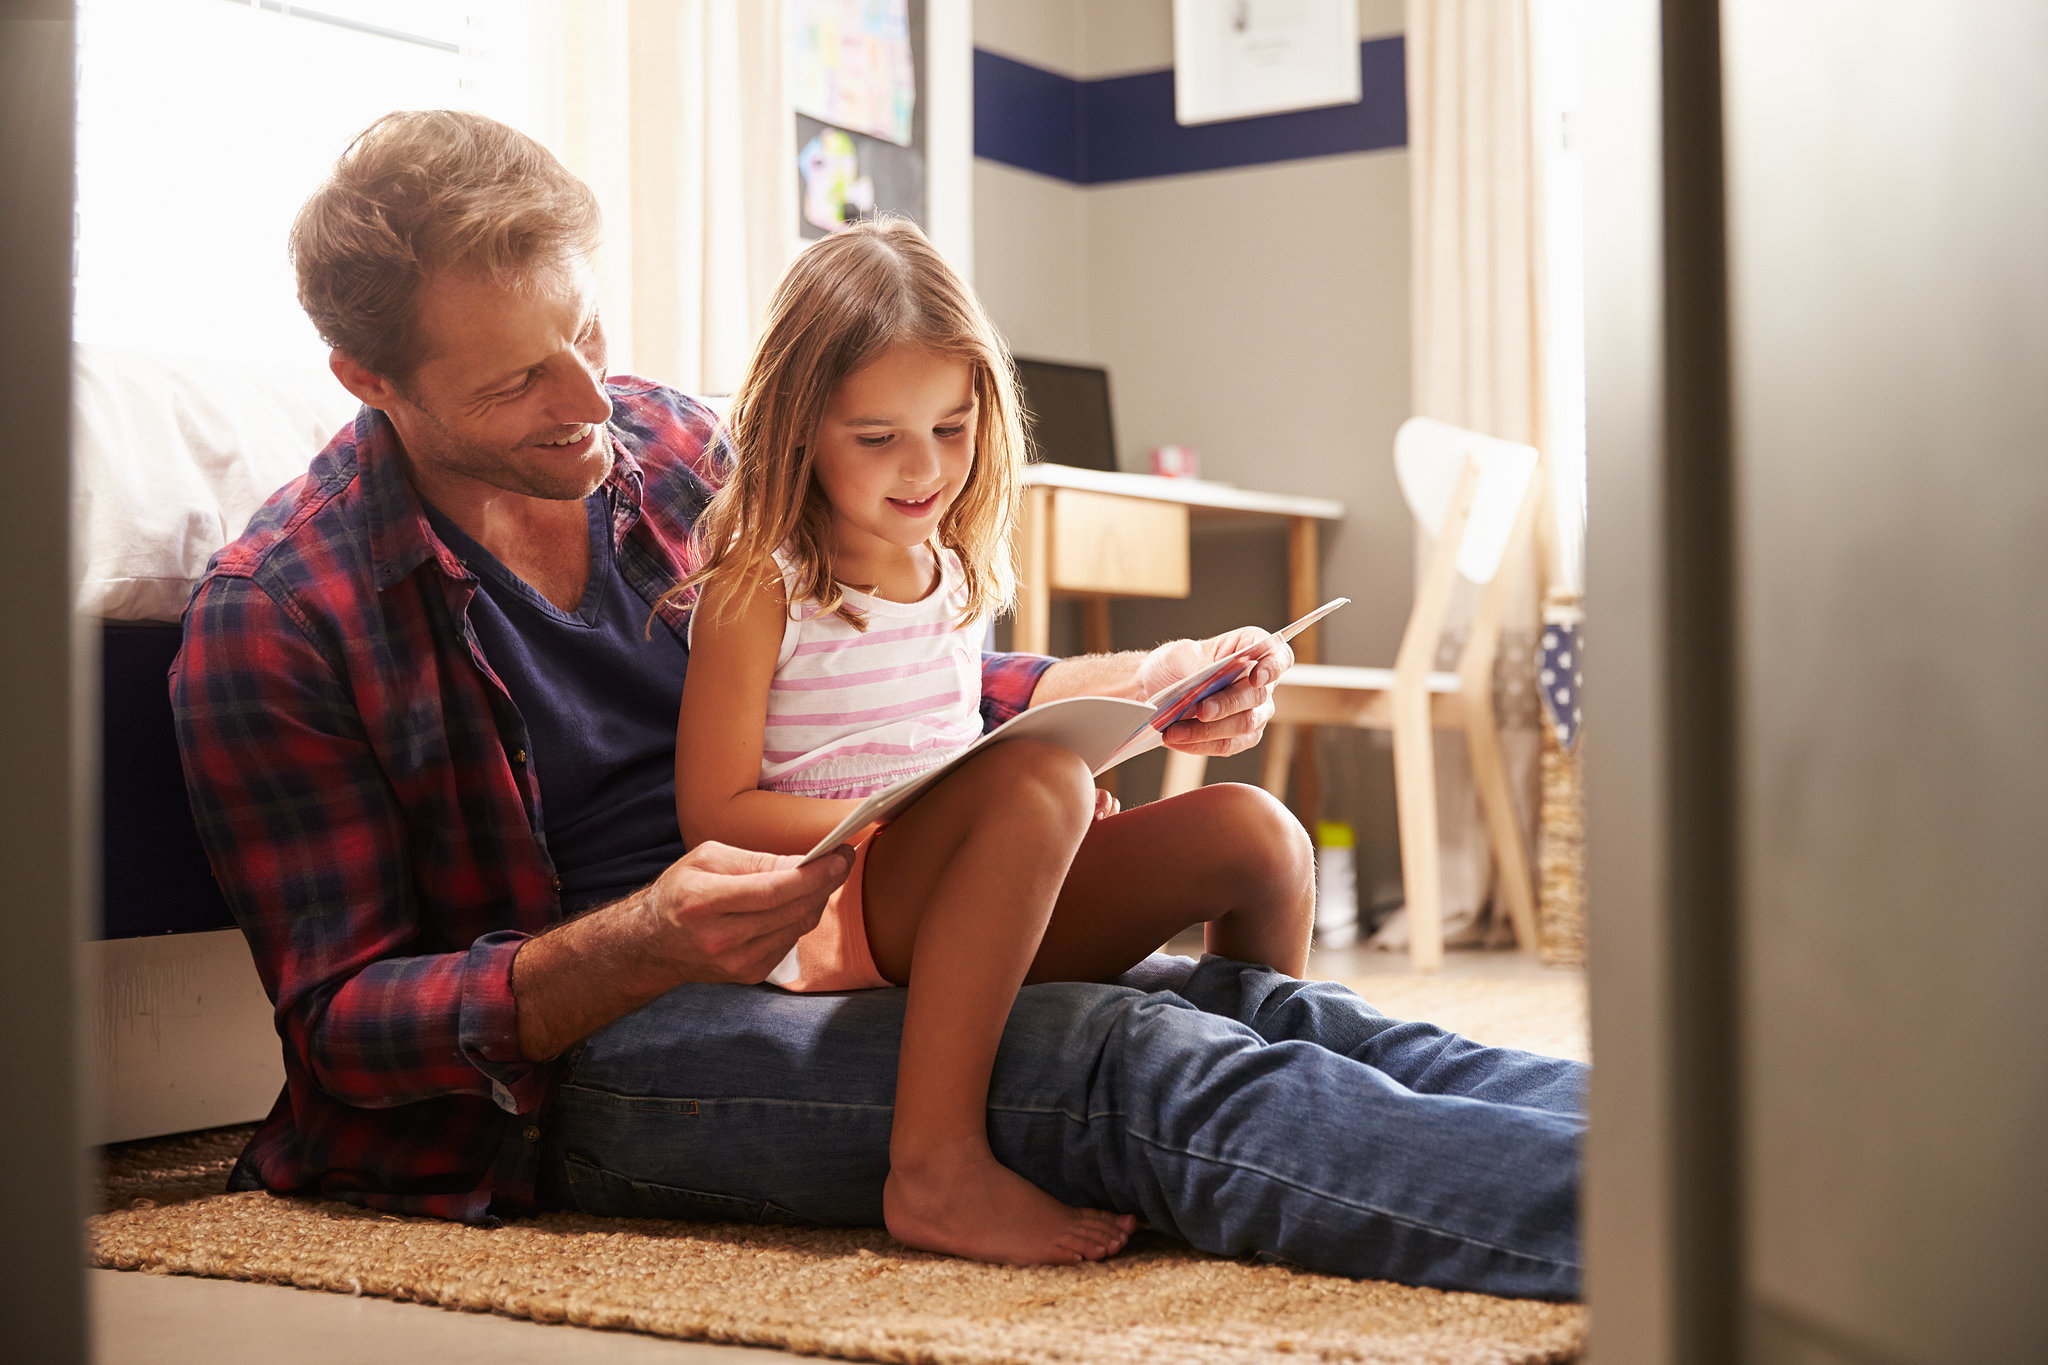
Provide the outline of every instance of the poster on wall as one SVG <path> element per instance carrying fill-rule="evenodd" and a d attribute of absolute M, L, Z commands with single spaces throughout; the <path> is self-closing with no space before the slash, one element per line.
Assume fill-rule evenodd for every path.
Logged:
<path fill-rule="evenodd" d="M 1176 121 L 1189 125 L 1358 102 L 1363 99 L 1356 0 L 1174 0 L 1174 24 Z"/>
<path fill-rule="evenodd" d="M 882 210 L 900 213 L 923 225 L 926 216 L 923 76 L 924 0 L 792 0 L 791 82 L 796 123 L 799 233 L 813 239 Z"/>

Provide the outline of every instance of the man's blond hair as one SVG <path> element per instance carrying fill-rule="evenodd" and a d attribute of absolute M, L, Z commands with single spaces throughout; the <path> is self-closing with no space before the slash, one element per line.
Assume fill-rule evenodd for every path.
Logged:
<path fill-rule="evenodd" d="M 351 140 L 330 177 L 300 209 L 289 239 L 301 303 L 324 341 L 373 373 L 400 385 L 408 383 L 425 357 L 417 310 L 419 287 L 431 273 L 452 269 L 518 285 L 596 247 L 600 213 L 592 192 L 540 144 L 509 126 L 470 112 L 435 110 L 388 113 Z"/>

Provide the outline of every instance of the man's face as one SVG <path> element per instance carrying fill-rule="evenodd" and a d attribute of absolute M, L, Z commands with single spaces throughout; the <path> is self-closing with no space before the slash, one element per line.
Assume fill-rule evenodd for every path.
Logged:
<path fill-rule="evenodd" d="M 613 456 L 604 427 L 612 408 L 603 386 L 607 360 L 605 335 L 596 312 L 594 282 L 587 262 L 579 258 L 539 271 L 519 288 L 468 274 L 441 272 L 424 283 L 418 303 L 426 358 L 384 408 L 400 436 L 416 482 L 431 500 L 457 502 L 497 490 L 551 501 L 581 500 L 609 475 Z"/>

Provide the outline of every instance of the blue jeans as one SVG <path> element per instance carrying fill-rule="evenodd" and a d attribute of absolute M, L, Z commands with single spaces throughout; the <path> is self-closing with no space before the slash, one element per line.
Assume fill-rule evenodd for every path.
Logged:
<path fill-rule="evenodd" d="M 1341 985 L 1303 982 L 1239 961 L 1153 957 L 1115 985 L 1028 985 L 1014 1005 L 994 1068 L 987 1131 L 996 1158 L 1063 1201 L 1128 1213 L 1207 1252 L 1273 1256 L 1324 1272 L 1518 1296 L 1575 1297 L 1579 1289 L 1577 1209 L 1586 1068 L 1579 1063 L 1481 1046 L 1431 1025 L 1390 1020 Z M 619 1020 L 573 1049 L 544 1122 L 542 1197 L 547 1203 L 607 1216 L 880 1225 L 904 991 L 797 996 L 770 987 L 684 986 Z"/>

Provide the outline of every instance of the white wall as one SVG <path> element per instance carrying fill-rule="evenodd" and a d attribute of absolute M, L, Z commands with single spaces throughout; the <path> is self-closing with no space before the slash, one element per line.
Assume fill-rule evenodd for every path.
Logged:
<path fill-rule="evenodd" d="M 1088 337 L 1088 190 L 979 157 L 973 161 L 975 286 L 983 302 L 1017 354 L 1072 359 L 1093 358 Z"/>
<path fill-rule="evenodd" d="M 1110 369 L 1121 462 L 1139 470 L 1154 445 L 1186 444 L 1200 452 L 1203 475 L 1253 487 L 1334 497 L 1348 505 L 1347 521 L 1324 532 L 1324 589 L 1356 600 L 1325 627 L 1324 659 L 1345 664 L 1390 664 L 1412 595 L 1411 530 L 1391 474 L 1392 433 L 1409 412 L 1408 153 L 1395 149 L 1083 187 L 980 159 L 975 160 L 976 288 L 1019 354 L 1102 363 Z M 975 7 L 975 45 L 1071 77 L 1093 79 L 1172 66 L 1171 0 L 1089 4 L 1063 0 L 979 0 Z M 1287 605 L 1279 534 L 1207 533 L 1197 541 L 1193 596 L 1184 602 L 1118 602 L 1113 611 L 1118 646 L 1133 647 L 1250 622 L 1278 625 Z M 1361 829 L 1366 875 L 1381 893 L 1398 893 L 1389 760 L 1365 735 L 1345 733 L 1324 740 L 1338 770 L 1325 787 Z M 1400 0 L 1361 2 L 1361 34 L 1377 38 L 1401 32 Z M 1255 758 L 1216 764 L 1215 777 L 1255 780 Z M 1055 648 L 1079 648 L 1072 619 L 1056 622 Z M 1127 792 L 1148 795 L 1149 770 L 1138 769 Z"/>

